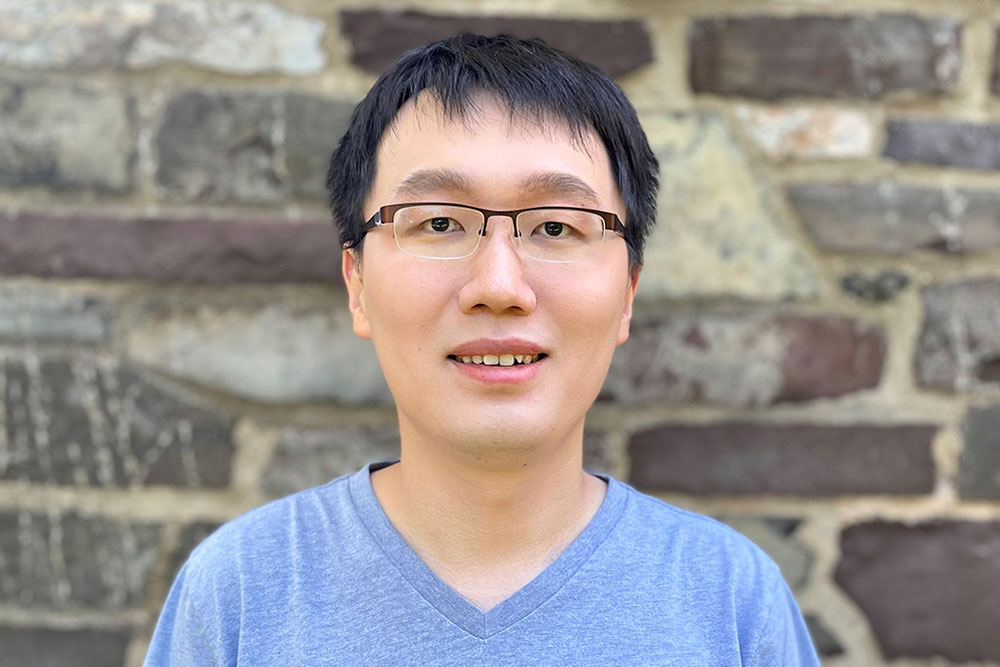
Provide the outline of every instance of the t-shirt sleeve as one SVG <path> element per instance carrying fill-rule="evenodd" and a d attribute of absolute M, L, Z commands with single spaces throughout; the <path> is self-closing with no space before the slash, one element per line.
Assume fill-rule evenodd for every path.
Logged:
<path fill-rule="evenodd" d="M 820 663 L 807 628 L 793 595 L 784 580 L 779 578 L 774 584 L 775 591 L 766 619 L 765 624 L 760 633 L 761 639 L 753 653 L 753 658 L 750 663 L 754 667 L 819 667 Z"/>

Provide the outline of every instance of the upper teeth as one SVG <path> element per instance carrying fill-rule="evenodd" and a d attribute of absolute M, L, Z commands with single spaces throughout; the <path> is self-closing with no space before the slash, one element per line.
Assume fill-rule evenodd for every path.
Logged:
<path fill-rule="evenodd" d="M 486 355 L 458 356 L 457 359 L 464 363 L 470 363 L 488 365 L 510 366 L 516 363 L 528 364 L 537 361 L 540 355 L 507 354 L 493 355 L 488 354 Z"/>

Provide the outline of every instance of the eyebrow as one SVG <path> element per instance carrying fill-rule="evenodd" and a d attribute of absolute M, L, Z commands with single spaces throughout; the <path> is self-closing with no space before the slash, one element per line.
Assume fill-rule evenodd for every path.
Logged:
<path fill-rule="evenodd" d="M 600 198 L 594 189 L 579 177 L 565 172 L 541 171 L 527 175 L 519 184 L 519 188 L 527 194 L 534 195 L 546 195 L 579 199 L 584 203 L 596 207 L 600 202 Z M 449 191 L 471 196 L 475 191 L 472 181 L 458 171 L 451 169 L 421 169 L 409 175 L 396 187 L 394 194 L 395 198 L 406 197 L 416 198 L 436 192 Z"/>

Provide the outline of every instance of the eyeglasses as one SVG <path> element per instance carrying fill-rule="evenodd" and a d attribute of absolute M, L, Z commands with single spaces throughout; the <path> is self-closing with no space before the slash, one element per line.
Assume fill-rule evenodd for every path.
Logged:
<path fill-rule="evenodd" d="M 593 258 L 599 253 L 606 230 L 624 236 L 625 226 L 615 213 L 575 207 L 540 207 L 501 211 L 448 203 L 405 203 L 382 206 L 362 227 L 365 233 L 377 227 L 392 224 L 396 244 L 401 251 L 419 257 L 433 259 L 462 259 L 475 253 L 487 230 L 487 221 L 494 216 L 508 217 L 513 221 L 514 235 L 526 255 L 538 260 L 550 262 L 575 262 Z"/>

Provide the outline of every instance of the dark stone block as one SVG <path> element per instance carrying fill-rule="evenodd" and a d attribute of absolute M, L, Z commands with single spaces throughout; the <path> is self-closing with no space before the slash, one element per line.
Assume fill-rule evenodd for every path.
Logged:
<path fill-rule="evenodd" d="M 86 517 L 72 512 L 62 513 L 55 510 L 37 512 L 23 511 L 0 513 L 0 603 L 21 607 L 65 611 L 93 609 L 110 611 L 132 609 L 140 606 L 160 543 L 160 530 L 158 526 L 101 517 Z"/>
<path fill-rule="evenodd" d="M 849 293 L 860 299 L 877 303 L 882 303 L 890 301 L 901 291 L 909 285 L 909 277 L 902 273 L 894 270 L 885 270 L 876 274 L 852 273 L 844 276 L 841 281 L 841 285 L 845 292 Z"/>
<path fill-rule="evenodd" d="M 750 517 L 716 517 L 751 540 L 767 553 L 779 566 L 783 577 L 793 591 L 799 591 L 806 581 L 814 560 L 812 552 L 798 540 L 794 538 L 793 531 L 787 533 L 782 531 L 790 521 L 797 525 L 798 520 L 773 519 Z"/>
<path fill-rule="evenodd" d="M 285 97 L 285 161 L 292 194 L 327 200 L 326 178 L 332 152 L 346 130 L 355 104 L 299 94 L 290 94 Z"/>
<path fill-rule="evenodd" d="M 45 286 L 8 284 L 0 286 L 0 341 L 24 342 L 29 341 L 62 341 L 76 343 L 99 343 L 107 340 L 112 314 L 112 304 L 107 300 L 98 296 L 70 294 Z"/>
<path fill-rule="evenodd" d="M 125 630 L 65 630 L 7 626 L 0 628 L 0 667 L 65 667 L 69 665 L 76 667 L 118 667 L 124 664 L 125 656 L 131 635 Z"/>
<path fill-rule="evenodd" d="M 887 348 L 883 329 L 852 319 L 834 316 L 807 317 L 748 311 L 728 313 L 670 314 L 656 313 L 638 314 L 633 318 L 629 343 L 617 351 L 601 397 L 629 404 L 665 401 L 690 401 L 734 405 L 765 405 L 783 401 L 796 402 L 843 395 L 878 385 Z"/>
<path fill-rule="evenodd" d="M 173 552 L 168 570 L 168 580 L 172 582 L 181 568 L 187 560 L 194 548 L 222 525 L 214 522 L 198 522 L 184 527 L 178 539 L 177 546 Z"/>
<path fill-rule="evenodd" d="M 113 359 L 85 356 L 39 358 L 33 355 L 22 361 L 9 357 L 1 367 L 6 375 L 2 394 L 7 447 L 0 451 L 0 479 L 17 480 L 66 485 L 116 487 L 160 484 L 196 487 L 220 487 L 228 484 L 233 451 L 231 418 L 195 406 L 182 391 L 169 383 L 153 379 Z"/>
<path fill-rule="evenodd" d="M 997 369 L 1000 364 L 1000 305 L 1000 281 L 982 280 L 959 283 L 929 286 L 923 289 L 924 320 L 915 355 L 916 377 L 920 385 L 942 389 L 965 391 L 1000 385 Z"/>
<path fill-rule="evenodd" d="M 352 63 L 368 71 L 379 75 L 400 57 L 406 50 L 464 32 L 470 32 L 489 36 L 506 33 L 523 38 L 540 38 L 553 46 L 596 65 L 612 77 L 618 77 L 653 61 L 651 39 L 640 20 L 568 20 L 533 17 L 447 15 L 435 15 L 412 11 L 370 10 L 343 10 L 340 15 L 342 31 L 350 44 Z"/>
<path fill-rule="evenodd" d="M 962 425 L 964 444 L 960 459 L 958 486 L 961 497 L 972 499 L 1000 499 L 1000 405 L 971 408 L 966 415 Z"/>
<path fill-rule="evenodd" d="M 935 473 L 931 447 L 937 427 L 930 425 L 842 425 L 722 423 L 707 425 L 665 425 L 634 434 L 629 442 L 630 482 L 642 489 L 653 491 L 671 491 L 700 494 L 794 494 L 808 496 L 829 496 L 843 494 L 926 494 L 933 490 Z"/>
<path fill-rule="evenodd" d="M 1000 168 L 1000 125 L 965 123 L 943 120 L 911 119 L 897 119 L 887 122 L 887 137 L 883 155 L 898 162 L 927 164 L 939 166 L 962 167 L 983 170 L 995 170 Z"/>
<path fill-rule="evenodd" d="M 834 573 L 834 579 L 857 603 L 869 619 L 884 656 L 889 660 L 901 657 L 940 657 L 954 661 L 1000 661 L 1000 528 L 1000 522 L 940 521 L 912 525 L 890 522 L 874 521 L 852 526 L 842 532 L 840 542 L 841 558 Z"/>
<path fill-rule="evenodd" d="M 844 650 L 833 634 L 824 626 L 819 618 L 813 615 L 805 614 L 804 618 L 812 640 L 815 647 L 820 656 L 829 657 L 840 655 L 844 653 Z"/>
<path fill-rule="evenodd" d="M 1000 245 L 1000 192 L 988 189 L 931 188 L 899 185 L 892 182 L 876 183 L 824 183 L 791 185 L 787 189 L 788 199 L 806 230 L 820 247 L 831 251 L 898 254 L 920 249 L 948 252 L 978 251 Z"/>
<path fill-rule="evenodd" d="M 887 13 L 866 17 L 799 16 L 791 17 L 766 16 L 697 20 L 689 31 L 690 84 L 695 92 L 743 96 L 771 100 L 803 95 L 838 98 L 878 99 L 898 91 L 928 95 L 937 95 L 953 91 L 962 72 L 961 26 L 949 18 Z"/>
<path fill-rule="evenodd" d="M 340 284 L 340 249 L 336 232 L 329 222 L 313 220 L 303 222 L 274 219 L 218 220 L 214 219 L 119 219 L 95 217 L 58 217 L 39 214 L 6 215 L 0 212 L 0 275 L 28 275 L 58 278 L 84 277 L 204 283 L 287 282 L 319 282 Z"/>

